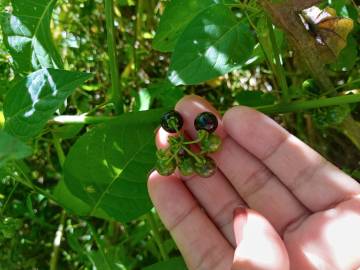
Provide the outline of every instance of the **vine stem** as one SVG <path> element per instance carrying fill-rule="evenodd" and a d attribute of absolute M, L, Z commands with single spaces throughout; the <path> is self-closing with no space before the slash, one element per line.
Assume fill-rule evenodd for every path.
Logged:
<path fill-rule="evenodd" d="M 273 48 L 275 62 L 276 62 L 274 67 L 276 72 L 276 76 L 282 92 L 283 103 L 284 102 L 286 103 L 289 102 L 289 91 L 288 86 L 286 80 L 285 72 L 282 64 L 280 51 L 278 47 L 272 22 L 268 18 L 267 21 L 269 31 L 269 35 L 272 46 L 272 50 Z M 273 59 L 269 59 L 270 62 Z"/>
<path fill-rule="evenodd" d="M 146 216 L 148 222 L 150 226 L 153 236 L 153 237 L 160 252 L 161 256 L 164 261 L 168 259 L 169 258 L 166 252 L 165 253 L 165 248 L 162 241 L 160 233 L 158 229 L 158 227 L 155 223 L 155 220 L 152 212 L 150 211 Z"/>
<path fill-rule="evenodd" d="M 340 96 L 328 98 L 324 98 L 311 100 L 307 101 L 297 101 L 289 103 L 281 103 L 273 105 L 262 106 L 258 107 L 253 108 L 267 114 L 272 114 L 289 113 L 296 112 L 324 107 L 340 105 L 347 104 L 356 103 L 360 102 L 360 94 L 354 94 L 352 95 Z M 119 117 L 105 116 L 95 116 L 77 115 L 73 116 L 69 115 L 61 115 L 63 116 L 58 116 L 49 121 L 49 124 L 97 124 L 109 121 L 114 120 Z"/>
<path fill-rule="evenodd" d="M 60 221 L 58 228 L 55 234 L 55 237 L 53 243 L 53 248 L 50 261 L 50 270 L 55 270 L 57 269 L 60 251 L 61 243 L 62 238 L 64 229 L 66 215 L 66 211 L 62 210 L 61 212 Z M 64 152 L 62 148 L 60 139 L 55 135 L 53 133 L 53 142 L 59 161 L 61 167 L 62 169 L 66 158 Z"/>
<path fill-rule="evenodd" d="M 306 110 L 319 108 L 340 105 L 347 104 L 356 103 L 360 102 L 360 94 L 351 95 L 341 96 L 329 98 L 318 99 L 307 101 L 299 101 L 285 104 L 281 103 L 280 104 L 272 105 L 258 107 L 254 108 L 266 114 L 277 114 L 295 112 Z"/>
<path fill-rule="evenodd" d="M 111 90 L 111 99 L 114 103 L 117 114 L 122 114 L 124 111 L 122 97 L 120 80 L 119 71 L 118 57 L 116 51 L 116 42 L 114 24 L 114 10 L 113 12 L 114 5 L 113 0 L 105 0 L 105 13 L 106 21 L 107 41 L 109 61 L 111 81 L 112 85 Z"/>
<path fill-rule="evenodd" d="M 61 242 L 64 230 L 66 214 L 65 210 L 64 210 L 61 212 L 60 223 L 56 232 L 55 237 L 53 243 L 53 250 L 51 255 L 50 266 L 50 270 L 56 270 L 57 268 L 60 251 Z"/>
<path fill-rule="evenodd" d="M 2 217 L 5 212 L 6 209 L 11 199 L 19 184 L 19 182 L 16 182 L 11 191 L 7 197 L 7 198 L 3 206 L 0 211 L 0 217 Z"/>
<path fill-rule="evenodd" d="M 97 232 L 95 228 L 91 223 L 90 221 L 86 221 L 86 223 L 91 232 L 91 236 L 92 235 L 96 245 L 98 248 L 100 253 L 104 260 L 107 265 L 108 269 L 112 269 L 111 264 L 108 259 L 105 252 L 103 245 L 101 242 Z"/>

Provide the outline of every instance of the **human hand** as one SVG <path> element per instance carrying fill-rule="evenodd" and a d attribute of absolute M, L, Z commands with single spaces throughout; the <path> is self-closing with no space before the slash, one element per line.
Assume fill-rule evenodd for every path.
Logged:
<path fill-rule="evenodd" d="M 254 110 L 244 107 L 234 107 L 226 113 L 216 132 L 223 138 L 223 149 L 212 155 L 218 165 L 218 172 L 210 178 L 204 179 L 197 176 L 186 178 L 175 175 L 164 177 L 155 172 L 150 175 L 148 185 L 150 196 L 164 224 L 176 242 L 190 270 L 254 270 L 284 270 L 289 269 L 314 270 L 351 270 L 360 269 L 360 184 L 330 163 L 308 146 L 289 133 L 268 117 Z M 209 103 L 197 96 L 187 96 L 177 103 L 176 110 L 183 115 L 185 132 L 194 138 L 196 132 L 193 126 L 194 119 L 200 112 L 210 111 L 220 116 Z M 166 147 L 168 134 L 161 128 L 157 135 L 157 147 Z"/>

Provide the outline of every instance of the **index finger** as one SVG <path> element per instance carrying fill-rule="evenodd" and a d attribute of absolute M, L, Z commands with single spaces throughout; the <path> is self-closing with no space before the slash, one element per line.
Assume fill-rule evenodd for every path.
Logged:
<path fill-rule="evenodd" d="M 360 193 L 360 186 L 356 181 L 329 162 L 314 150 L 294 136 L 288 132 L 273 120 L 267 116 L 250 108 L 240 106 L 229 110 L 224 116 L 223 121 L 225 129 L 232 138 L 263 162 L 302 203 L 308 208 L 313 211 L 321 211 L 350 198 Z"/>

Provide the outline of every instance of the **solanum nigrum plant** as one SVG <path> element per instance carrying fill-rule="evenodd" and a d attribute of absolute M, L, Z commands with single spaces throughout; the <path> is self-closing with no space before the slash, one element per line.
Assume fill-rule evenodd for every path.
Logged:
<path fill-rule="evenodd" d="M 203 95 L 221 114 L 236 105 L 250 106 L 271 116 L 354 177 L 359 177 L 360 142 L 359 107 L 351 105 L 360 102 L 359 7 L 356 1 L 309 0 L 305 1 L 235 0 L 173 0 L 169 1 L 91 0 L 86 1 L 52 0 L 2 0 L 0 4 L 0 248 L 0 269 L 104 269 L 186 269 L 184 263 L 153 209 L 147 190 L 147 177 L 154 166 L 163 176 L 178 173 L 184 176 L 198 175 L 206 178 L 216 173 L 216 164 L 209 156 L 221 149 L 221 139 L 216 135 L 217 117 L 205 111 L 192 123 L 198 134 L 192 141 L 183 135 L 183 119 L 174 111 L 164 115 L 186 94 Z M 153 141 L 160 121 L 170 134 L 168 148 L 157 151 Z"/>
<path fill-rule="evenodd" d="M 205 112 L 201 113 L 195 118 L 194 127 L 197 131 L 197 138 L 194 140 L 187 140 L 185 134 L 181 130 L 183 123 L 183 119 L 179 112 L 172 110 L 163 115 L 160 122 L 163 129 L 170 133 L 177 133 L 173 136 L 168 136 L 168 147 L 165 149 L 159 149 L 157 152 L 157 162 L 155 167 L 159 174 L 166 176 L 173 174 L 177 166 L 180 173 L 184 176 L 189 176 L 196 174 L 204 178 L 211 177 L 216 171 L 216 164 L 214 160 L 207 155 L 216 152 L 221 148 L 221 138 L 217 135 L 214 132 L 218 126 L 218 121 L 216 116 L 210 112 Z M 195 147 L 200 148 L 200 151 L 194 151 Z"/>

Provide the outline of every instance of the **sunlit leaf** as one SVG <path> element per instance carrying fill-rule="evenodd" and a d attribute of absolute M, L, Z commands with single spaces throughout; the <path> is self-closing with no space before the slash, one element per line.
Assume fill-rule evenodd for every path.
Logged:
<path fill-rule="evenodd" d="M 105 123 L 95 127 L 85 135 L 78 140 L 69 153 L 64 166 L 64 176 L 65 182 L 71 193 L 89 205 L 90 209 L 86 214 L 92 215 L 99 210 L 103 211 L 111 218 L 121 221 L 129 221 L 147 212 L 152 207 L 148 196 L 146 184 L 148 174 L 155 164 L 154 130 L 158 125 L 163 110 L 156 110 L 125 114 L 110 122 Z"/>
<path fill-rule="evenodd" d="M 12 0 L 13 14 L 4 13 L 0 16 L 1 20 L 1 24 L 4 36 L 4 42 L 13 58 L 15 66 L 19 72 L 28 72 L 42 68 L 63 68 L 62 61 L 53 43 L 50 31 L 50 24 L 52 12 L 57 0 Z"/>
<path fill-rule="evenodd" d="M 153 47 L 159 51 L 168 52 L 173 50 L 178 39 L 180 35 L 181 35 L 185 28 L 196 15 L 212 5 L 223 2 L 220 0 L 200 0 L 202 1 L 194 0 L 173 0 L 167 4 L 165 11 L 161 18 L 160 23 L 157 29 L 156 35 L 153 42 Z"/>
<path fill-rule="evenodd" d="M 237 19 L 230 9 L 225 5 L 219 4 L 207 9 L 198 15 L 186 28 L 184 32 L 179 39 L 171 59 L 171 63 L 169 73 L 169 79 L 174 85 L 189 84 L 197 84 L 225 74 L 233 70 L 242 66 L 251 55 L 255 44 L 254 39 L 247 25 Z"/>
<path fill-rule="evenodd" d="M 26 140 L 39 134 L 39 133 L 47 122 L 75 89 L 86 81 L 90 76 L 90 74 L 52 69 L 42 69 L 31 74 L 18 82 L 9 92 L 6 97 L 4 105 L 5 125 L 5 130 L 19 138 Z"/>
<path fill-rule="evenodd" d="M 7 161 L 22 159 L 30 155 L 31 155 L 32 151 L 30 147 L 25 144 L 21 141 L 5 132 L 0 130 L 0 167 L 4 165 Z"/>

